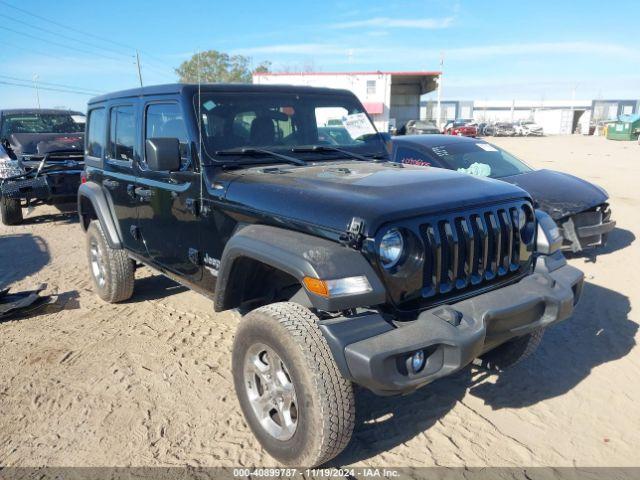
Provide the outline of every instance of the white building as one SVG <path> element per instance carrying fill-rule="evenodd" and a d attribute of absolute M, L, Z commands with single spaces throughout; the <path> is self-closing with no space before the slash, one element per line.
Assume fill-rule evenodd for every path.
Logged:
<path fill-rule="evenodd" d="M 346 72 L 330 73 L 326 72 L 290 73 L 256 73 L 253 77 L 253 83 L 260 84 L 280 84 L 299 85 L 345 89 L 352 91 L 360 100 L 380 131 L 388 131 L 390 127 L 401 126 L 409 120 L 420 118 L 420 97 L 436 89 L 440 72 Z"/>

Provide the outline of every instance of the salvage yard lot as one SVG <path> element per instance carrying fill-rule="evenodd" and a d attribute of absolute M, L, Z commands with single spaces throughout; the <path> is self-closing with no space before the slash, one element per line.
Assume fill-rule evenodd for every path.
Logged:
<path fill-rule="evenodd" d="M 239 318 L 231 313 L 214 314 L 210 301 L 146 269 L 138 270 L 135 297 L 120 305 L 105 304 L 92 293 L 81 229 L 75 218 L 52 207 L 40 207 L 19 227 L 0 226 L 0 285 L 12 282 L 17 289 L 47 282 L 48 292 L 60 295 L 56 304 L 32 318 L 0 323 L 0 466 L 115 466 L 198 465 L 202 466 L 275 465 L 273 461 L 259 446 L 244 421 L 234 393 L 230 365 L 232 337 Z M 640 251 L 638 247 L 640 198 L 640 147 L 634 142 L 612 142 L 598 137 L 488 138 L 537 168 L 550 168 L 573 174 L 603 186 L 610 194 L 614 219 L 619 223 L 606 248 L 595 255 L 570 258 L 570 263 L 586 272 L 584 295 L 572 319 L 548 331 L 535 357 L 499 376 L 469 368 L 406 397 L 380 398 L 361 390 L 357 392 L 358 416 L 352 444 L 334 463 L 382 466 L 574 466 L 631 466 L 637 463 L 640 417 L 640 355 L 637 350 L 640 296 Z"/>

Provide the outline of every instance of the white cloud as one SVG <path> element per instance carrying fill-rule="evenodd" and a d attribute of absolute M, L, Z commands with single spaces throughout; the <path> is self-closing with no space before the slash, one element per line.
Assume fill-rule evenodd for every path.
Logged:
<path fill-rule="evenodd" d="M 436 18 L 402 18 L 377 17 L 369 19 L 341 22 L 329 25 L 329 28 L 336 29 L 348 29 L 368 27 L 387 28 L 402 28 L 425 29 L 441 29 L 449 27 L 453 23 L 454 17 Z"/>
<path fill-rule="evenodd" d="M 571 54 L 602 55 L 625 56 L 629 58 L 640 58 L 640 54 L 636 50 L 622 45 L 590 42 L 581 42 L 552 42 L 520 44 L 490 45 L 470 47 L 456 48 L 445 50 L 445 56 L 460 59 L 468 59 L 480 57 L 519 56 L 532 55 L 550 55 Z"/>
<path fill-rule="evenodd" d="M 334 56 L 344 54 L 346 55 L 349 51 L 356 51 L 362 53 L 374 51 L 374 49 L 354 48 L 350 48 L 345 45 L 322 43 L 300 43 L 298 44 L 283 44 L 267 45 L 259 47 L 241 48 L 233 51 L 234 54 L 251 55 L 261 55 L 265 54 L 274 55 L 298 55 L 321 56 Z"/>
<path fill-rule="evenodd" d="M 248 55 L 299 55 L 319 57 L 331 57 L 331 63 L 340 65 L 344 60 L 340 56 L 348 56 L 349 63 L 372 63 L 372 57 L 380 58 L 386 64 L 416 64 L 422 62 L 438 62 L 442 51 L 445 56 L 445 67 L 448 61 L 471 61 L 502 57 L 521 57 L 544 56 L 583 55 L 617 57 L 632 61 L 640 60 L 640 52 L 632 48 L 618 44 L 577 41 L 575 42 L 554 42 L 489 45 L 443 49 L 428 49 L 417 47 L 408 47 L 398 48 L 391 46 L 377 46 L 359 47 L 347 44 L 327 43 L 301 43 L 267 45 L 233 50 L 233 53 Z"/>

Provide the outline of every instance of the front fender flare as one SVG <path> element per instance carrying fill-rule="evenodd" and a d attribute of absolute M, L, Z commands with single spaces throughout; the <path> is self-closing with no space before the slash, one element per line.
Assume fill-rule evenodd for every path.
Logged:
<path fill-rule="evenodd" d="M 382 283 L 369 263 L 360 252 L 328 240 L 299 232 L 266 225 L 250 225 L 239 228 L 227 243 L 222 255 L 215 294 L 215 310 L 220 311 L 227 309 L 227 290 L 235 261 L 240 258 L 247 257 L 288 273 L 302 284 L 303 277 L 308 277 L 326 280 L 365 275 L 373 291 L 361 294 L 326 298 L 310 292 L 306 292 L 313 306 L 320 310 L 332 312 L 358 307 L 378 305 L 386 302 L 386 292 Z"/>
<path fill-rule="evenodd" d="M 105 235 L 110 248 L 117 249 L 122 248 L 121 238 L 116 223 L 111 215 L 108 201 L 104 192 L 98 184 L 91 182 L 87 182 L 80 185 L 78 192 L 78 213 L 80 217 L 82 228 L 86 229 L 85 221 L 83 222 L 83 215 L 87 214 L 86 201 L 90 202 L 97 218 L 100 223 Z"/>

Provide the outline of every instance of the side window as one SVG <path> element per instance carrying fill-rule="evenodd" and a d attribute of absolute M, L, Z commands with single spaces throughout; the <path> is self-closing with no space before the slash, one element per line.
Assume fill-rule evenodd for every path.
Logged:
<path fill-rule="evenodd" d="M 105 130 L 105 108 L 98 108 L 90 111 L 89 118 L 87 141 L 87 155 L 93 157 L 102 158 L 104 148 Z"/>
<path fill-rule="evenodd" d="M 111 109 L 110 119 L 109 140 L 109 157 L 114 160 L 133 161 L 134 153 L 135 135 L 136 131 L 135 126 L 135 114 L 133 106 L 119 106 Z"/>
<path fill-rule="evenodd" d="M 434 162 L 428 157 L 424 154 L 414 149 L 402 146 L 399 146 L 397 149 L 395 158 L 394 160 L 399 163 L 410 164 L 414 165 L 427 166 L 438 166 L 436 162 Z"/>
<path fill-rule="evenodd" d="M 187 170 L 191 163 L 189 145 L 185 122 L 179 105 L 175 103 L 158 103 L 148 105 L 146 109 L 146 122 L 145 139 L 156 138 L 176 138 L 180 141 L 181 164 L 181 170 Z"/>

